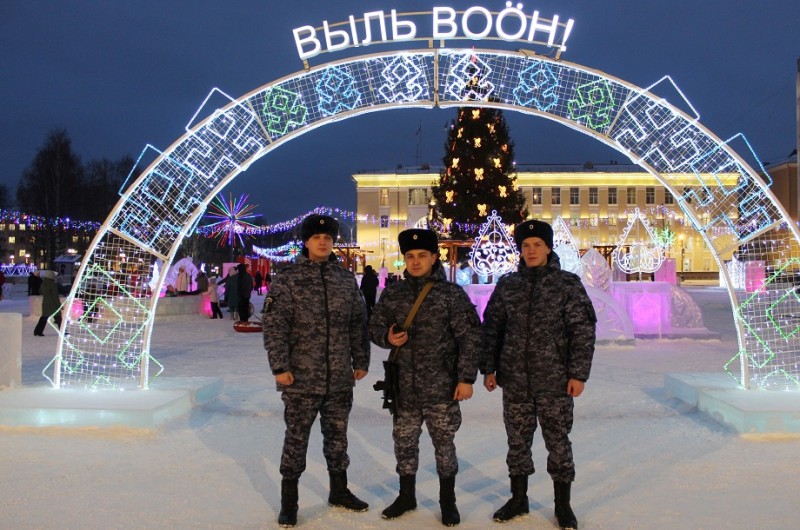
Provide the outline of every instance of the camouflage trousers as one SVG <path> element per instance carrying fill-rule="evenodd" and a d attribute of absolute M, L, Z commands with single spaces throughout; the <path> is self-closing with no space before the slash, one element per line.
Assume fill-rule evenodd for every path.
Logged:
<path fill-rule="evenodd" d="M 399 476 L 415 475 L 419 465 L 419 444 L 423 421 L 426 426 L 434 448 L 437 472 L 440 477 L 447 478 L 454 477 L 458 471 L 458 464 L 454 440 L 455 435 L 461 424 L 462 418 L 458 401 L 448 403 L 418 406 L 401 409 L 393 418 L 393 430 L 394 450 L 397 463 L 396 470 Z"/>
<path fill-rule="evenodd" d="M 349 465 L 347 432 L 349 415 L 352 407 L 353 399 L 352 391 L 323 395 L 309 395 L 283 391 L 282 398 L 284 405 L 284 419 L 286 427 L 283 449 L 280 466 L 280 472 L 284 479 L 298 479 L 306 468 L 306 458 L 311 428 L 319 413 L 323 439 L 323 452 L 329 471 L 345 471 Z"/>
<path fill-rule="evenodd" d="M 527 476 L 533 474 L 535 470 L 531 450 L 534 433 L 537 427 L 537 421 L 541 428 L 542 437 L 548 453 L 547 470 L 554 482 L 573 482 L 575 475 L 572 447 L 569 437 L 573 423 L 574 399 L 569 396 L 542 396 L 531 399 L 526 397 L 518 399 L 503 392 L 503 417 L 508 440 L 508 451 L 506 460 L 510 476 Z"/>

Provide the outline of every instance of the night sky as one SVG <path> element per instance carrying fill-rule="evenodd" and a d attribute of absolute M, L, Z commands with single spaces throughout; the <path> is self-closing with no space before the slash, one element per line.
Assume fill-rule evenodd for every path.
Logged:
<path fill-rule="evenodd" d="M 7 187 L 13 200 L 18 180 L 53 128 L 66 128 L 81 159 L 137 157 L 148 143 L 163 151 L 184 134 L 184 128 L 214 86 L 234 98 L 303 69 L 294 44 L 292 28 L 340 22 L 373 10 L 430 11 L 439 4 L 461 9 L 478 5 L 498 12 L 506 3 L 497 1 L 441 2 L 399 0 L 279 1 L 223 0 L 0 0 L 0 110 L 0 183 Z M 574 18 L 575 26 L 562 59 L 610 74 L 643 88 L 669 74 L 699 113 L 701 122 L 722 140 L 743 132 L 763 162 L 783 161 L 796 146 L 795 79 L 800 48 L 800 10 L 796 0 L 750 2 L 711 0 L 562 1 L 523 2 L 525 13 L 538 9 L 543 17 Z M 455 116 L 455 109 L 412 110 L 406 109 L 368 114 L 314 129 L 268 154 L 235 179 L 223 193 L 250 193 L 250 201 L 269 223 L 295 217 L 319 205 L 355 210 L 354 171 L 441 163 L 446 123 Z M 628 161 L 624 156 L 592 138 L 545 119 L 506 112 L 518 164 Z M 388 49 L 380 45 L 318 56 L 311 65 Z M 498 47 L 491 41 L 477 43 L 458 41 L 455 46 Z M 672 91 L 658 94 L 685 109 Z"/>

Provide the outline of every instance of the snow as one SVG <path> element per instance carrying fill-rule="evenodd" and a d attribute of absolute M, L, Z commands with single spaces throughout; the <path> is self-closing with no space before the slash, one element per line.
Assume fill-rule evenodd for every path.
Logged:
<path fill-rule="evenodd" d="M 276 528 L 280 480 L 278 466 L 283 436 L 282 404 L 270 374 L 260 335 L 234 332 L 230 320 L 204 320 L 201 315 L 156 322 L 151 353 L 167 368 L 163 377 L 219 377 L 225 385 L 217 399 L 157 428 L 44 428 L 0 427 L 0 528 L 154 528 L 231 529 Z M 572 503 L 582 529 L 743 529 L 793 526 L 800 513 L 796 490 L 800 439 L 792 435 L 740 435 L 666 394 L 663 374 L 675 372 L 719 372 L 738 349 L 729 299 L 723 288 L 698 286 L 687 288 L 703 310 L 706 327 L 721 334 L 721 340 L 638 340 L 631 346 L 602 345 L 597 348 L 592 374 L 583 396 L 576 400 L 575 425 L 572 435 L 577 471 Z M 380 362 L 388 352 L 373 346 L 371 374 L 357 385 L 349 432 L 351 489 L 371 505 L 367 513 L 353 513 L 327 507 L 328 481 L 319 430 L 315 428 L 308 454 L 308 467 L 300 482 L 299 527 L 304 529 L 439 528 L 438 486 L 432 448 L 426 433 L 422 436 L 417 490 L 418 510 L 396 521 L 382 521 L 379 512 L 395 498 L 397 486 L 391 436 L 391 419 L 371 385 L 382 376 Z M 475 398 L 462 404 L 464 421 L 456 439 L 460 464 L 456 488 L 463 529 L 496 528 L 490 516 L 508 497 L 505 436 L 501 416 L 501 394 L 476 387 Z M 546 473 L 546 452 L 537 432 L 533 454 L 538 470 L 530 481 L 531 514 L 501 528 L 554 529 L 551 481 Z M 50 328 L 44 338 L 33 337 L 34 318 L 23 318 L 23 382 L 26 387 L 46 384 L 40 373 L 55 353 L 56 337 Z M 0 311 L 28 314 L 27 298 L 18 290 L 0 304 Z"/>

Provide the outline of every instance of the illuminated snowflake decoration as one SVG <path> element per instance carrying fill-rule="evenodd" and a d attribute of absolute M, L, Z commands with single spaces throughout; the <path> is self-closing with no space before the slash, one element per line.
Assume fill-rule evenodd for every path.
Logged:
<path fill-rule="evenodd" d="M 612 253 L 612 259 L 623 273 L 633 274 L 641 272 L 646 273 L 653 273 L 659 269 L 665 258 L 663 246 L 654 233 L 647 220 L 637 207 L 633 215 L 629 217 L 627 226 L 616 243 L 616 247 Z M 631 236 L 633 227 L 637 227 L 636 237 Z M 640 226 L 644 228 L 646 238 L 642 236 Z M 629 252 L 624 252 L 627 246 Z"/>
<path fill-rule="evenodd" d="M 583 266 L 579 249 L 573 237 L 571 232 L 561 216 L 558 216 L 553 225 L 553 251 L 558 255 L 562 269 L 573 273 L 583 277 Z"/>
<path fill-rule="evenodd" d="M 247 228 L 257 229 L 259 228 L 245 220 L 257 217 L 252 212 L 256 205 L 245 205 L 249 195 L 243 194 L 235 201 L 231 195 L 227 204 L 217 196 L 210 205 L 211 213 L 206 213 L 206 217 L 218 220 L 203 227 L 211 231 L 213 237 L 219 238 L 219 246 L 235 246 L 237 239 L 244 248 L 245 244 L 243 237 L 246 233 Z"/>
<path fill-rule="evenodd" d="M 481 228 L 471 249 L 469 263 L 473 270 L 482 277 L 492 275 L 495 281 L 502 275 L 516 270 L 518 263 L 518 255 L 513 242 L 506 228 L 494 209 Z"/>

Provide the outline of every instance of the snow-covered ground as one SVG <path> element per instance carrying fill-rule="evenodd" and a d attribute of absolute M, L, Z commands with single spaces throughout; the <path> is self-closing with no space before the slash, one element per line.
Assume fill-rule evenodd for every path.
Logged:
<path fill-rule="evenodd" d="M 152 353 L 167 368 L 162 377 L 202 376 L 223 378 L 225 386 L 218 400 L 154 430 L 118 428 L 46 429 L 0 427 L 0 528 L 121 528 L 276 528 L 280 478 L 278 467 L 283 435 L 282 405 L 269 370 L 259 334 L 234 333 L 230 320 L 206 320 L 199 316 L 155 324 Z M 738 349 L 727 292 L 715 287 L 688 287 L 704 312 L 705 326 L 721 333 L 722 340 L 637 340 L 635 346 L 598 346 L 592 373 L 583 396 L 577 400 L 573 440 L 577 470 L 572 503 L 582 529 L 743 529 L 792 527 L 800 517 L 797 488 L 800 441 L 796 437 L 739 435 L 666 395 L 662 376 L 669 372 L 719 372 Z M 369 512 L 357 514 L 327 507 L 328 480 L 318 428 L 313 432 L 307 470 L 300 482 L 299 529 L 440 528 L 437 480 L 429 437 L 423 434 L 417 496 L 420 508 L 397 521 L 383 521 L 379 513 L 397 495 L 390 419 L 372 385 L 381 375 L 380 362 L 388 352 L 372 346 L 372 373 L 357 385 L 350 426 L 351 490 L 371 504 Z M 500 528 L 490 517 L 509 495 L 500 392 L 490 394 L 479 386 L 473 399 L 463 404 L 464 423 L 456 438 L 460 465 L 456 491 L 464 529 Z M 554 529 L 551 482 L 545 471 L 545 451 L 538 433 L 533 448 L 538 471 L 530 480 L 531 515 L 506 524 L 502 528 Z M 23 325 L 23 379 L 25 386 L 45 384 L 40 372 L 55 353 L 56 336 L 49 328 L 44 338 L 33 337 L 34 319 L 26 318 Z M 19 290 L 0 304 L 0 311 L 27 312 L 27 299 Z"/>

